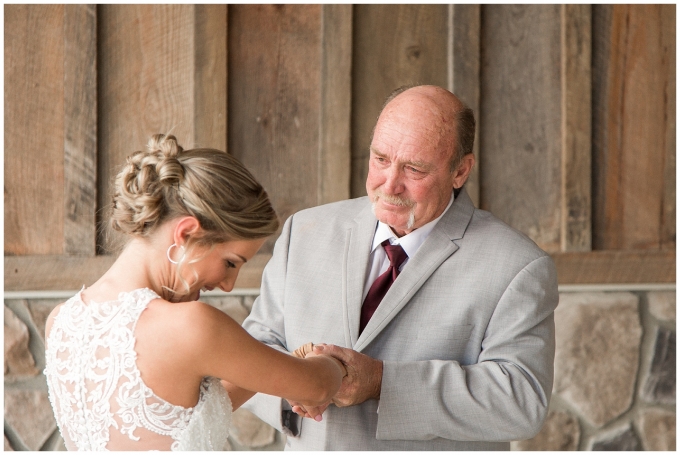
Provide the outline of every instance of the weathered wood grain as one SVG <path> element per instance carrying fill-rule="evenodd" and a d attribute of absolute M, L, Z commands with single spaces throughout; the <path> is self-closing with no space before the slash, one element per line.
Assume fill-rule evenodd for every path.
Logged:
<path fill-rule="evenodd" d="M 644 250 L 634 250 L 632 251 L 603 251 L 558 253 L 552 254 L 557 270 L 559 284 L 614 284 L 637 283 L 675 283 L 676 271 L 676 256 L 674 251 Z"/>
<path fill-rule="evenodd" d="M 227 132 L 227 5 L 195 5 L 195 37 L 194 41 L 195 63 L 194 94 L 195 105 L 194 114 L 194 146 L 199 147 L 205 147 L 226 150 L 227 144 L 226 136 Z"/>
<path fill-rule="evenodd" d="M 676 270 L 675 251 L 637 250 L 635 251 L 605 251 L 554 253 L 552 257 L 557 267 L 559 284 L 583 284 L 674 283 Z M 69 290 L 92 284 L 109 268 L 115 259 L 113 256 L 80 257 L 59 255 L 37 256 L 6 256 L 4 262 L 4 273 L 5 291 Z M 235 288 L 256 289 L 260 287 L 262 271 L 272 255 L 260 253 L 242 267 Z"/>
<path fill-rule="evenodd" d="M 4 85 L 5 89 L 4 116 L 4 251 L 6 255 L 43 254 L 61 254 L 64 249 L 64 69 L 64 5 L 4 5 Z"/>
<path fill-rule="evenodd" d="M 474 204 L 479 207 L 480 197 L 479 179 L 480 169 L 479 149 L 480 111 L 480 65 L 481 5 L 461 4 L 449 5 L 449 42 L 450 52 L 448 65 L 449 69 L 449 79 L 448 88 L 474 111 L 477 124 L 473 153 L 476 159 L 476 163 L 465 185 L 466 189 Z"/>
<path fill-rule="evenodd" d="M 96 181 L 97 145 L 97 100 L 96 5 L 65 5 L 64 10 L 64 150 L 64 187 L 65 209 L 64 226 L 64 254 L 94 256 L 96 251 L 96 197 L 97 185 Z"/>
<path fill-rule="evenodd" d="M 368 171 L 368 154 L 372 131 L 385 98 L 395 89 L 405 84 L 429 84 L 447 87 L 448 29 L 448 5 L 374 5 L 363 4 L 354 6 L 354 38 L 352 80 L 352 162 L 351 197 L 366 195 L 365 183 Z"/>
<path fill-rule="evenodd" d="M 320 5 L 229 5 L 228 40 L 229 82 L 228 151 L 241 160 L 266 188 L 277 212 L 282 219 L 301 209 L 314 206 L 318 204 L 321 100 L 321 29 L 322 13 Z M 273 246 L 273 239 L 263 246 L 263 251 L 270 251 Z"/>
<path fill-rule="evenodd" d="M 593 109 L 593 159 L 594 181 L 593 220 L 593 249 L 652 249 L 672 244 L 674 237 L 674 197 L 668 166 L 674 167 L 672 160 L 667 158 L 675 148 L 675 70 L 674 53 L 675 5 L 595 5 L 593 9 L 593 30 L 597 32 L 593 45 Z"/>
<path fill-rule="evenodd" d="M 321 94 L 320 119 L 320 128 L 318 194 L 317 205 L 350 198 L 350 180 L 351 160 L 350 137 L 351 98 L 352 19 L 352 5 L 338 5 L 324 4 L 322 8 Z"/>
<path fill-rule="evenodd" d="M 561 70 L 561 26 L 559 5 L 483 5 L 482 10 L 481 127 L 480 131 L 481 187 L 481 208 L 489 210 L 502 220 L 530 236 L 540 247 L 549 252 L 560 251 L 561 213 Z"/>
<path fill-rule="evenodd" d="M 660 5 L 660 40 L 662 69 L 667 75 L 667 82 L 664 87 L 665 113 L 666 124 L 664 140 L 664 184 L 662 208 L 661 233 L 661 247 L 665 249 L 676 249 L 676 243 L 676 118 L 676 5 Z"/>
<path fill-rule="evenodd" d="M 98 12 L 99 36 L 98 50 L 99 58 L 99 145 L 98 202 L 104 221 L 110 204 L 112 180 L 128 155 L 144 148 L 150 136 L 155 133 L 173 133 L 185 148 L 193 147 L 194 136 L 195 30 L 194 5 L 122 5 L 108 4 L 99 6 Z M 115 242 L 105 242 L 105 251 Z"/>
<path fill-rule="evenodd" d="M 91 257 L 84 257 L 57 255 L 27 255 L 25 256 L 6 256 L 4 260 L 4 291 L 13 291 L 68 290 L 79 289 L 84 285 L 88 286 L 95 282 L 105 273 L 115 260 L 114 255 L 103 255 Z M 259 288 L 262 271 L 271 256 L 266 254 L 257 254 L 242 267 L 235 285 L 236 288 Z"/>
<path fill-rule="evenodd" d="M 591 221 L 591 83 L 591 5 L 561 5 L 561 69 L 561 96 L 562 120 L 561 142 L 562 162 L 561 185 L 561 231 L 560 235 L 561 251 L 590 251 L 592 238 Z"/>
<path fill-rule="evenodd" d="M 89 286 L 100 278 L 114 262 L 115 257 L 110 255 L 89 257 L 57 255 L 24 255 L 26 256 L 5 257 L 4 266 L 5 291 L 38 290 L 60 290 L 79 289 L 84 285 Z"/>

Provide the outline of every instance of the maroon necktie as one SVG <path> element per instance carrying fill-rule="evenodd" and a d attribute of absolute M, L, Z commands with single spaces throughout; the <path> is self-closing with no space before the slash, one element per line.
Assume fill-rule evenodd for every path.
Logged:
<path fill-rule="evenodd" d="M 385 251 L 390 262 L 388 269 L 374 281 L 365 298 L 362 308 L 360 322 L 360 333 L 362 332 L 388 290 L 399 274 L 399 267 L 408 257 L 401 245 L 391 245 L 388 239 L 381 243 Z"/>

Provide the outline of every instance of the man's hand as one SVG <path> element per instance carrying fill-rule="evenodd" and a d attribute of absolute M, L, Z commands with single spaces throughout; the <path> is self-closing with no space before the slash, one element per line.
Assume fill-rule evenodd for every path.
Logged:
<path fill-rule="evenodd" d="M 332 401 L 337 407 L 345 407 L 359 404 L 369 399 L 380 399 L 383 367 L 382 361 L 378 360 L 357 352 L 351 349 L 344 348 L 333 345 L 327 345 L 321 344 L 314 346 L 314 352 L 326 355 L 331 355 L 339 360 L 346 366 L 347 372 L 347 376 L 343 379 L 341 387 L 334 397 Z"/>
<path fill-rule="evenodd" d="M 343 379 L 341 387 L 331 402 L 340 408 L 359 404 L 369 399 L 380 399 L 383 365 L 381 361 L 357 352 L 353 350 L 332 345 L 321 344 L 315 345 L 308 344 L 297 349 L 294 355 L 298 356 L 317 355 L 330 355 L 341 361 L 347 369 L 347 376 Z M 316 407 L 305 407 L 296 402 L 289 401 L 293 411 L 302 417 L 313 418 L 317 421 L 322 421 L 321 416 L 330 403 Z"/>

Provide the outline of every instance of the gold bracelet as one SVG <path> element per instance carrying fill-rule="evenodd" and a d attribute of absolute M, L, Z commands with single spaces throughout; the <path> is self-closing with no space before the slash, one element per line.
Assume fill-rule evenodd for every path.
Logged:
<path fill-rule="evenodd" d="M 311 353 L 313 350 L 314 345 L 311 341 L 297 348 L 293 353 L 294 356 L 300 358 L 305 358 L 307 354 Z"/>

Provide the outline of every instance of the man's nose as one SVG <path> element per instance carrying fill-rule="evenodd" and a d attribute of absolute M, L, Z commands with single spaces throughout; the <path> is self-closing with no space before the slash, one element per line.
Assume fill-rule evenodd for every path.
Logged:
<path fill-rule="evenodd" d="M 395 165 L 386 170 L 385 181 L 383 185 L 383 191 L 389 194 L 399 194 L 404 190 L 403 186 L 402 177 L 400 170 Z"/>

